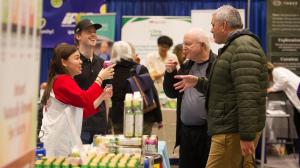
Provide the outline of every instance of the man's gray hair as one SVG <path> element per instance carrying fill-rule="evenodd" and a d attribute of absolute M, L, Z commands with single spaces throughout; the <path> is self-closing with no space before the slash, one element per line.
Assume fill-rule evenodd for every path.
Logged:
<path fill-rule="evenodd" d="M 220 7 L 213 13 L 218 21 L 223 21 L 227 22 L 230 27 L 234 29 L 239 29 L 243 28 L 243 25 L 240 14 L 237 9 L 230 5 L 224 5 Z"/>

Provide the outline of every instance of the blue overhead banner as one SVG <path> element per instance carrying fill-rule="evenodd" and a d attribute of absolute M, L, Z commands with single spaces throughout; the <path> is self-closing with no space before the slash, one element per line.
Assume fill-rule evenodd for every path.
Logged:
<path fill-rule="evenodd" d="M 53 48 L 58 44 L 62 42 L 73 44 L 74 42 L 73 38 L 74 34 L 73 30 L 76 24 L 76 21 L 79 13 L 93 13 L 99 14 L 106 11 L 106 0 L 75 0 L 77 1 L 71 0 L 48 0 L 43 2 L 43 9 L 42 28 L 41 32 L 42 36 L 42 48 Z"/>

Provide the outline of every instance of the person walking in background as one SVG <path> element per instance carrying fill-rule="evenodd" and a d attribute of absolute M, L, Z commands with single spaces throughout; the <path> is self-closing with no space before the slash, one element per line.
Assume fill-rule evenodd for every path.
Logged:
<path fill-rule="evenodd" d="M 186 52 L 187 51 L 183 50 L 183 44 L 178 44 L 174 47 L 173 52 L 175 55 L 176 55 L 180 66 L 183 65 L 183 64 L 186 60 Z"/>
<path fill-rule="evenodd" d="M 257 36 L 247 30 L 242 29 L 243 25 L 238 10 L 229 5 L 224 5 L 217 9 L 213 14 L 211 23 L 213 36 L 216 43 L 221 44 L 225 44 L 219 51 L 218 57 L 213 66 L 212 71 L 208 79 L 204 77 L 198 77 L 190 75 L 175 77 L 182 80 L 175 85 L 178 90 L 183 91 L 188 88 L 195 87 L 200 91 L 207 94 L 208 100 L 208 130 L 212 137 L 212 141 L 209 156 L 206 167 L 209 168 L 229 167 L 227 168 L 254 167 L 254 153 L 256 144 L 265 125 L 266 115 L 266 94 L 268 83 L 267 60 L 259 40 Z"/>
<path fill-rule="evenodd" d="M 113 77 L 114 72 L 113 65 L 105 69 L 103 69 L 98 73 L 96 78 L 92 85 L 86 90 L 81 90 L 74 80 L 74 76 L 79 74 L 82 72 L 80 54 L 75 46 L 65 44 L 61 44 L 56 47 L 50 64 L 48 80 L 48 86 L 44 93 L 42 98 L 43 112 L 43 116 L 41 130 L 40 134 L 42 134 L 41 142 L 43 142 L 47 152 L 47 156 L 68 156 L 71 152 L 72 147 L 76 145 L 80 145 L 81 143 L 79 135 L 80 135 L 82 124 L 82 117 L 86 118 L 99 112 L 98 106 L 103 100 L 112 96 L 112 90 L 110 89 L 103 90 L 101 86 L 103 80 Z"/>
<path fill-rule="evenodd" d="M 174 84 L 180 81 L 173 78 L 176 75 L 186 75 L 188 74 L 197 76 L 208 77 L 212 64 L 216 58 L 216 55 L 211 52 L 208 38 L 204 31 L 198 28 L 195 28 L 188 31 L 184 36 L 184 40 L 183 47 L 186 51 L 186 55 L 188 59 L 185 63 L 182 64 L 181 68 L 177 71 L 176 67 L 177 63 L 176 60 L 169 59 L 166 63 L 166 71 L 164 76 L 163 87 L 166 95 L 171 98 L 177 98 L 177 105 L 176 140 L 175 147 L 179 146 L 179 168 L 204 168 L 206 164 L 210 146 L 210 138 L 207 133 L 207 111 L 205 107 L 205 103 L 206 99 L 204 94 L 193 88 L 186 89 L 184 92 L 179 92 L 174 86 Z"/>
<path fill-rule="evenodd" d="M 145 65 L 149 70 L 151 77 L 155 83 L 155 87 L 159 93 L 164 90 L 163 89 L 162 82 L 163 84 L 163 78 L 165 71 L 165 64 L 168 59 L 172 59 L 177 61 L 177 57 L 172 53 L 168 50 L 172 47 L 173 43 L 172 39 L 170 37 L 166 36 L 161 36 L 157 39 L 158 51 L 148 54 L 144 63 Z"/>
<path fill-rule="evenodd" d="M 82 62 L 82 73 L 73 77 L 81 89 L 86 90 L 92 85 L 96 78 L 103 65 L 104 60 L 100 58 L 94 54 L 94 50 L 96 43 L 97 39 L 96 30 L 102 27 L 100 24 L 94 24 L 91 20 L 85 19 L 78 22 L 74 29 L 74 33 L 75 33 L 74 37 L 75 43 L 77 46 L 80 54 L 80 58 Z M 96 134 L 104 134 L 108 132 L 107 127 L 108 121 L 106 121 L 106 111 L 105 104 L 102 102 L 99 109 L 101 112 L 97 114 L 83 120 L 81 138 L 84 144 L 91 144 L 93 140 L 93 136 Z"/>

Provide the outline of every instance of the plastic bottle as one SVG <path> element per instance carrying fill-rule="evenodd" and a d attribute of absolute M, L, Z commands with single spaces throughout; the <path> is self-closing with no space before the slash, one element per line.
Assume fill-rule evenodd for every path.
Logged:
<path fill-rule="evenodd" d="M 124 114 L 124 136 L 127 137 L 133 137 L 134 133 L 134 112 L 133 114 L 132 109 L 128 108 L 125 108 L 124 111 L 125 111 Z"/>
<path fill-rule="evenodd" d="M 134 92 L 134 96 L 133 96 L 134 98 L 133 103 L 134 117 L 135 115 L 134 121 L 135 119 L 134 124 L 134 136 L 137 137 L 142 137 L 143 133 L 143 113 L 142 109 L 143 109 L 142 103 L 142 99 L 140 93 L 141 92 Z"/>
<path fill-rule="evenodd" d="M 140 110 L 136 110 L 135 113 L 135 137 L 142 137 L 143 133 L 143 114 L 142 110 L 138 109 Z"/>

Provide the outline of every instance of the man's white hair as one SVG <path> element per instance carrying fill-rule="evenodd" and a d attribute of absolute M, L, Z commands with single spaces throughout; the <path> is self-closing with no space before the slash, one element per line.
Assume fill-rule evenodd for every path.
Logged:
<path fill-rule="evenodd" d="M 123 59 L 127 60 L 132 59 L 132 50 L 130 46 L 127 42 L 123 41 L 117 41 L 119 42 L 115 42 L 112 47 L 111 56 L 111 61 L 115 63 L 121 61 L 119 60 Z"/>
<path fill-rule="evenodd" d="M 209 38 L 206 33 L 205 33 L 203 29 L 196 27 L 192 28 L 186 33 L 189 34 L 193 35 L 193 37 L 195 37 L 197 42 L 201 42 L 205 44 L 207 50 L 210 50 L 210 45 Z"/>
<path fill-rule="evenodd" d="M 243 25 L 240 14 L 237 9 L 230 5 L 224 5 L 220 7 L 213 13 L 218 21 L 225 22 L 223 21 L 227 22 L 230 27 L 234 29 L 239 29 L 243 28 Z"/>

